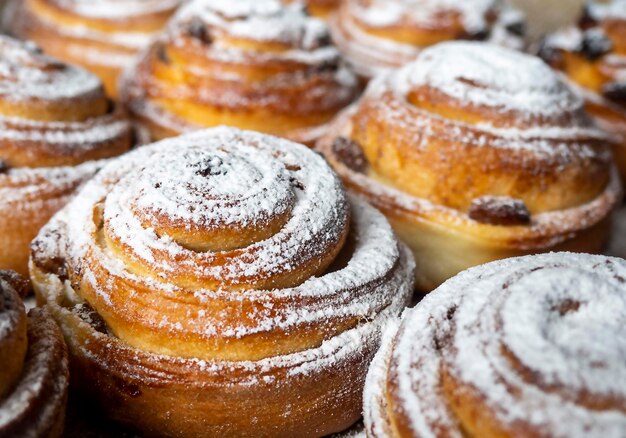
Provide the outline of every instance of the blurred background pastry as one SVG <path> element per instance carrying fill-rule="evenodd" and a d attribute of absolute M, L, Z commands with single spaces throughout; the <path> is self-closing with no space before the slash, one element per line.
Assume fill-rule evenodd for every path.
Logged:
<path fill-rule="evenodd" d="M 245 437 L 287 436 L 318 437 L 346 429 L 360 418 L 362 388 L 367 368 L 378 345 L 381 328 L 404 308 L 412 293 L 414 263 L 409 250 L 397 240 L 385 217 L 362 201 L 347 197 L 341 184 L 324 159 L 307 147 L 270 136 L 225 127 L 192 133 L 138 149 L 110 163 L 89 182 L 78 196 L 46 225 L 32 245 L 31 276 L 39 302 L 49 309 L 64 331 L 72 359 L 72 385 L 88 399 L 93 409 L 149 435 L 189 437 L 222 436 Z"/>
<path fill-rule="evenodd" d="M 429 46 L 446 41 L 459 39 L 489 41 L 520 49 L 524 46 L 525 26 L 524 16 L 517 11 L 498 0 L 468 0 L 455 2 L 444 0 L 344 0 L 336 16 L 330 22 L 333 39 L 349 63 L 362 78 L 368 79 L 388 69 L 396 68 L 414 60 L 420 51 Z"/>
<path fill-rule="evenodd" d="M 541 44 L 539 55 L 554 68 L 563 72 L 579 89 L 580 93 L 584 96 L 589 112 L 596 117 L 598 123 L 617 137 L 614 143 L 614 152 L 624 181 L 626 181 L 626 1 L 610 1 L 608 2 L 589 2 L 581 12 L 577 22 L 547 36 Z"/>
<path fill-rule="evenodd" d="M 448 42 L 426 49 L 408 66 L 372 81 L 360 102 L 339 116 L 319 146 L 349 188 L 364 197 L 387 215 L 398 234 L 413 250 L 419 268 L 417 272 L 418 288 L 429 291 L 463 269 L 492 260 L 524 254 L 563 249 L 585 252 L 601 252 L 608 238 L 611 213 L 621 202 L 620 182 L 610 148 L 611 137 L 597 126 L 586 112 L 582 98 L 540 59 L 498 46 L 476 42 Z"/>
<path fill-rule="evenodd" d="M 107 98 L 101 83 L 97 77 L 79 68 L 73 67 L 42 54 L 39 48 L 32 43 L 25 43 L 0 35 L 0 269 L 15 269 L 22 274 L 27 274 L 28 246 L 40 228 L 58 209 L 62 207 L 80 184 L 92 176 L 101 164 L 98 160 L 118 155 L 129 149 L 132 143 L 131 127 L 124 110 Z"/>
<path fill-rule="evenodd" d="M 4 29 L 18 38 L 32 40 L 41 46 L 46 53 L 73 64 L 80 65 L 99 76 L 103 82 L 110 96 L 116 97 L 118 76 L 133 60 L 137 52 L 146 47 L 157 32 L 161 31 L 168 19 L 183 0 L 9 0 L 4 16 Z"/>
<path fill-rule="evenodd" d="M 139 60 L 136 66 L 125 78 L 124 99 L 148 138 L 159 139 L 203 127 L 226 125 L 278 135 L 309 144 L 318 137 L 335 114 L 357 97 L 359 90 L 355 76 L 344 66 L 338 51 L 332 44 L 326 25 L 321 21 L 308 15 L 301 5 L 284 6 L 277 0 L 213 0 L 196 0 L 182 8 L 167 30 Z"/>
<path fill-rule="evenodd" d="M 626 336 L 623 322 L 626 317 L 626 301 L 624 293 L 626 262 L 622 259 L 571 253 L 555 253 L 504 260 L 470 269 L 447 282 L 405 314 L 399 328 L 389 331 L 368 375 L 364 399 L 364 413 L 367 436 L 381 438 L 406 437 L 495 437 L 621 437 L 626 429 L 626 388 L 620 384 L 625 378 L 626 351 L 623 347 Z"/>

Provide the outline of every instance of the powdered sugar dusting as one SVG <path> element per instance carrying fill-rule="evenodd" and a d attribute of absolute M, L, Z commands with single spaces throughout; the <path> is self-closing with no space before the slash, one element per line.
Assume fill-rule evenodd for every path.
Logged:
<path fill-rule="evenodd" d="M 0 95 L 7 96 L 14 100 L 29 99 L 46 99 L 50 100 L 80 97 L 99 92 L 101 88 L 100 81 L 93 75 L 79 68 L 63 64 L 42 54 L 35 44 L 28 42 L 21 42 L 5 36 L 0 36 Z"/>
<path fill-rule="evenodd" d="M 167 11 L 176 8 L 181 2 L 181 0 L 53 0 L 53 2 L 62 8 L 73 11 L 79 15 L 93 18 L 116 19 L 125 19 L 131 16 L 137 16 Z"/>
<path fill-rule="evenodd" d="M 117 292 L 111 284 L 102 280 L 103 269 L 113 278 L 122 278 L 128 289 L 134 284 L 160 296 L 170 297 L 174 309 L 189 305 L 189 311 L 170 314 L 162 309 L 158 329 L 197 333 L 208 341 L 217 338 L 237 340 L 253 334 L 300 328 L 327 321 L 372 318 L 396 300 L 410 295 L 413 264 L 406 248 L 399 244 L 382 215 L 359 201 L 348 201 L 337 179 L 323 159 L 307 148 L 277 138 L 226 128 L 217 128 L 187 135 L 142 148 L 113 163 L 98 174 L 73 201 L 44 228 L 34 245 L 36 259 L 62 257 L 74 269 L 79 266 L 83 277 L 105 303 L 112 304 Z M 179 230 L 192 229 L 208 230 L 215 226 L 260 224 L 267 215 L 280 215 L 287 211 L 288 217 L 281 229 L 260 242 L 251 242 L 247 247 L 231 251 L 191 251 L 178 242 L 179 237 L 155 232 L 157 216 L 173 219 Z M 351 210 L 353 247 L 347 266 L 308 279 L 294 287 L 267 290 L 241 287 L 256 278 L 265 278 L 294 270 L 321 255 L 320 251 L 339 239 Z M 128 249 L 125 254 L 158 274 L 150 277 L 129 269 L 119 257 L 93 238 L 99 226 L 93 219 L 95 205 L 103 205 L 104 232 L 114 241 L 120 240 Z M 191 272 L 197 283 L 191 286 L 180 276 L 182 271 Z M 94 275 L 91 263 L 97 263 L 98 275 Z M 240 174 L 238 179 L 226 174 L 231 171 Z M 241 317 L 242 308 L 248 313 Z"/>
<path fill-rule="evenodd" d="M 328 38 L 328 30 L 324 22 L 316 18 L 306 15 L 302 5 L 284 5 L 278 0 L 239 0 L 234 2 L 230 0 L 194 0 L 177 14 L 177 20 L 184 20 L 194 16 L 199 17 L 207 24 L 232 36 L 237 37 L 265 41 L 273 41 L 291 45 L 294 49 L 311 50 L 318 49 L 320 42 Z"/>
<path fill-rule="evenodd" d="M 522 49 L 524 42 L 523 31 L 525 18 L 518 10 L 498 0 L 457 1 L 445 0 L 402 0 L 384 1 L 346 0 L 336 16 L 331 19 L 330 25 L 334 41 L 348 61 L 358 74 L 370 78 L 413 61 L 420 51 L 432 44 L 432 40 L 423 36 L 432 32 L 436 42 L 440 40 L 438 35 L 439 29 L 449 29 L 453 39 L 469 39 L 473 35 L 502 46 L 518 49 Z M 405 35 L 405 42 L 393 29 L 398 27 L 403 29 L 400 35 Z M 459 32 L 458 25 L 465 28 Z M 416 37 L 413 42 L 411 36 Z"/>
<path fill-rule="evenodd" d="M 626 19 L 626 2 L 619 0 L 608 0 L 603 2 L 595 1 L 589 2 L 588 7 L 589 12 L 592 17 L 599 20 L 608 19 Z"/>
<path fill-rule="evenodd" d="M 372 0 L 366 1 L 359 0 L 347 2 L 353 14 L 369 25 L 379 27 L 391 26 L 405 20 L 427 27 L 435 18 L 441 18 L 443 12 L 456 12 L 469 33 L 482 29 L 487 25 L 486 21 L 488 13 L 494 11 L 498 4 L 498 0 L 468 0 L 464 1 L 450 0 Z"/>
<path fill-rule="evenodd" d="M 439 377 L 443 365 L 457 378 L 475 389 L 495 413 L 497 420 L 507 424 L 522 422 L 540 433 L 552 436 L 584 437 L 589 435 L 619 437 L 626 426 L 626 416 L 617 407 L 626 396 L 617 382 L 626 381 L 626 348 L 623 322 L 626 317 L 626 264 L 622 259 L 563 253 L 554 253 L 495 262 L 466 271 L 446 283 L 405 315 L 402 327 L 396 336 L 386 340 L 393 343 L 393 353 L 387 365 L 398 381 L 392 397 L 398 397 L 400 412 L 419 436 L 434 436 L 437 425 L 449 428 L 455 433 L 461 432 L 442 395 Z M 365 397 L 374 399 L 380 395 L 369 393 Z M 510 352 L 510 357 L 501 355 L 504 349 Z"/>
<path fill-rule="evenodd" d="M 514 111 L 520 113 L 544 113 L 548 115 L 579 110 L 583 107 L 583 100 L 568 87 L 566 83 L 538 58 L 494 45 L 488 45 L 469 42 L 449 42 L 424 50 L 413 64 L 403 69 L 395 78 L 398 92 L 405 94 L 408 88 L 423 86 L 433 87 L 455 100 L 472 105 L 478 105 L 505 111 Z"/>

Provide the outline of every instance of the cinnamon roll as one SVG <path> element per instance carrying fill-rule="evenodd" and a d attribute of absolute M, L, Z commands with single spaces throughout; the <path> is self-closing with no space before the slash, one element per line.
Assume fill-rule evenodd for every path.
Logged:
<path fill-rule="evenodd" d="M 372 81 L 360 103 L 340 116 L 318 145 L 349 188 L 364 197 L 385 213 L 401 238 L 412 248 L 417 260 L 418 288 L 429 291 L 465 268 L 501 258 L 559 249 L 583 252 L 600 252 L 607 238 L 610 217 L 621 197 L 620 183 L 608 143 L 611 138 L 596 126 L 584 110 L 583 102 L 555 72 L 537 58 L 493 45 L 471 42 L 448 42 L 426 49 L 413 64 Z"/>
<path fill-rule="evenodd" d="M 441 42 L 460 39 L 485 40 L 519 49 L 524 46 L 525 27 L 524 16 L 518 11 L 509 6 L 505 6 L 501 0 L 468 0 L 460 1 L 438 0 L 345 0 L 341 5 L 337 14 L 330 21 L 331 33 L 336 44 L 351 66 L 362 78 L 369 79 L 386 70 L 399 67 L 412 61 L 425 48 Z"/>
<path fill-rule="evenodd" d="M 65 64 L 41 54 L 35 45 L 0 36 L 0 269 L 11 269 L 26 274 L 30 241 L 34 238 L 37 232 L 66 201 L 78 186 L 95 172 L 101 159 L 120 154 L 131 146 L 131 129 L 124 111 L 106 98 L 100 82 L 96 77 L 80 69 Z"/>
<path fill-rule="evenodd" d="M 567 253 L 554 253 L 499 261 L 468 270 L 447 282 L 404 315 L 398 329 L 387 333 L 367 377 L 364 400 L 367 437 L 569 437 L 622 437 L 626 428 L 626 389 L 622 382 L 626 381 L 626 335 L 623 322 L 626 318 L 626 261 L 617 258 Z"/>
<path fill-rule="evenodd" d="M 33 40 L 51 55 L 70 63 L 82 66 L 100 77 L 110 95 L 116 98 L 118 77 L 122 70 L 131 64 L 137 52 L 146 47 L 157 33 L 163 28 L 182 0 L 10 0 L 4 16 L 4 28 L 18 38 Z"/>
<path fill-rule="evenodd" d="M 68 368 L 67 351 L 60 330 L 46 310 L 32 309 L 27 316 L 22 300 L 28 289 L 28 282 L 12 271 L 0 271 L 0 436 L 9 437 L 56 438 L 62 436 L 68 385 Z"/>
<path fill-rule="evenodd" d="M 586 101 L 588 111 L 594 116 L 602 127 L 616 136 L 614 143 L 614 152 L 623 180 L 626 181 L 626 8 L 626 2 L 613 0 L 608 2 L 589 2 L 578 23 L 549 36 L 543 41 L 539 52 L 540 56 L 554 68 L 562 71 L 574 84 L 578 85 Z"/>
<path fill-rule="evenodd" d="M 69 346 L 74 385 L 108 416 L 150 435 L 189 437 L 220 436 L 321 436 L 349 428 L 361 415 L 361 392 L 366 369 L 377 347 L 381 326 L 403 308 L 412 292 L 414 263 L 409 251 L 399 242 L 383 216 L 363 202 L 347 197 L 339 181 L 323 158 L 301 145 L 266 135 L 227 128 L 217 128 L 190 134 L 141 148 L 108 165 L 91 180 L 74 200 L 47 224 L 32 244 L 31 276 L 39 301 L 46 304 L 63 329 Z"/>
<path fill-rule="evenodd" d="M 326 25 L 319 20 L 308 16 L 301 5 L 284 6 L 277 0 L 218 0 L 209 2 L 197 0 L 184 7 L 173 21 L 168 30 L 141 58 L 125 79 L 124 90 L 125 100 L 149 138 L 159 139 L 203 127 L 226 125 L 273 134 L 306 143 L 314 141 L 324 129 L 328 121 L 355 98 L 359 90 L 355 77 L 342 65 L 338 51 L 331 43 Z"/>

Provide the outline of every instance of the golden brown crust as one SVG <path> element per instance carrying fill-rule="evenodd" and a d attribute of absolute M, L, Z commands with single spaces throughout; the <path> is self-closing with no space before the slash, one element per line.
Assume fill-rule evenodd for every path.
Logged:
<path fill-rule="evenodd" d="M 67 200 L 77 187 L 97 170 L 99 160 L 121 154 L 130 148 L 132 140 L 131 127 L 124 110 L 107 99 L 98 79 L 85 71 L 69 66 L 46 56 L 32 43 L 23 43 L 3 36 L 0 40 L 0 62 L 3 72 L 0 77 L 0 229 L 3 241 L 0 247 L 0 267 L 15 270 L 23 274 L 27 273 L 28 245 L 38 230 Z"/>
<path fill-rule="evenodd" d="M 475 0 L 459 2 L 453 2 L 437 0 L 346 0 L 341 4 L 337 14 L 330 19 L 330 25 L 334 40 L 349 63 L 362 78 L 367 80 L 386 70 L 399 67 L 411 61 L 424 49 L 437 43 L 454 40 L 486 40 L 511 47 L 522 48 L 525 29 L 522 15 L 497 0 Z"/>
<path fill-rule="evenodd" d="M 196 132 L 136 150 L 102 170 L 67 207 L 44 228 L 32 245 L 31 276 L 40 302 L 48 307 L 62 326 L 69 345 L 76 385 L 113 418 L 147 433 L 188 437 L 211 436 L 320 436 L 345 429 L 359 418 L 363 375 L 377 345 L 381 326 L 401 309 L 411 293 L 413 264 L 407 249 L 399 243 L 383 216 L 362 202 L 348 200 L 338 180 L 324 160 L 306 147 L 265 135 L 225 128 Z M 212 246 L 197 247 L 207 234 L 212 237 Z M 235 228 L 244 235 L 231 240 Z"/>
<path fill-rule="evenodd" d="M 180 0 L 160 0 L 115 2 L 104 0 L 95 3 L 76 0 L 69 1 L 49 0 L 16 0 L 11 2 L 5 15 L 5 27 L 14 35 L 22 39 L 33 40 L 49 54 L 70 63 L 83 66 L 101 78 L 109 95 L 116 98 L 118 77 L 123 69 L 129 65 L 138 51 L 148 45 L 151 37 L 162 29 L 179 4 Z"/>
<path fill-rule="evenodd" d="M 623 376 L 623 353 L 617 353 L 616 335 L 622 328 L 606 321 L 618 321 L 626 311 L 622 297 L 626 265 L 623 259 L 568 253 L 552 253 L 541 255 L 503 260 L 467 270 L 445 283 L 404 315 L 402 322 L 389 330 L 368 374 L 364 396 L 364 414 L 367 436 L 380 438 L 403 437 L 577 437 L 596 436 L 621 437 L 626 423 L 626 399 L 623 388 L 615 389 L 614 382 Z"/>
<path fill-rule="evenodd" d="M 228 125 L 287 137 L 302 142 L 312 142 L 331 118 L 354 99 L 358 92 L 355 77 L 342 66 L 338 52 L 332 45 L 325 26 L 321 21 L 311 18 L 297 5 L 283 6 L 277 1 L 268 0 L 265 9 L 256 7 L 253 2 L 244 2 L 242 8 L 225 1 L 209 4 L 195 3 L 183 8 L 164 35 L 150 47 L 124 81 L 124 97 L 135 116 L 152 139 L 159 139 L 201 127 Z"/>
<path fill-rule="evenodd" d="M 600 252 L 606 239 L 606 225 L 620 195 L 620 185 L 605 146 L 612 140 L 594 125 L 583 109 L 583 101 L 538 60 L 503 49 L 474 43 L 449 43 L 423 52 L 415 63 L 372 83 L 361 102 L 341 116 L 319 146 L 350 189 L 362 195 L 385 213 L 401 237 L 412 247 L 420 265 L 427 267 L 418 272 L 420 287 L 428 290 L 467 267 L 500 258 L 558 248 Z"/>
<path fill-rule="evenodd" d="M 13 273 L 2 271 L 0 277 L 0 435 L 39 438 L 56 438 L 62 436 L 68 385 L 68 372 L 67 351 L 58 327 L 46 311 L 39 309 L 32 310 L 27 317 L 20 296 L 20 290 L 24 288 L 24 280 Z"/>

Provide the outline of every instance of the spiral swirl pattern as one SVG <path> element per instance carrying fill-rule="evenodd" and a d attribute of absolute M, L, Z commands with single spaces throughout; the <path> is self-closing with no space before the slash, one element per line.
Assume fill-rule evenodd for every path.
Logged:
<path fill-rule="evenodd" d="M 41 46 L 49 54 L 72 64 L 81 65 L 101 78 L 109 94 L 114 97 L 117 95 L 117 79 L 122 70 L 131 64 L 137 52 L 147 47 L 154 35 L 164 27 L 168 19 L 180 4 L 182 0 L 101 0 L 95 1 L 73 0 L 17 0 L 9 2 L 5 18 L 5 28 L 18 38 L 32 40 Z"/>
<path fill-rule="evenodd" d="M 622 259 L 566 253 L 554 253 L 495 262 L 469 270 L 447 282 L 414 309 L 406 313 L 397 334 L 390 333 L 369 374 L 366 392 L 365 420 L 369 436 L 421 436 L 552 436 L 556 437 L 621 436 L 626 426 L 626 397 L 623 386 L 615 385 L 626 378 L 623 320 L 626 316 L 625 286 L 626 264 Z"/>
<path fill-rule="evenodd" d="M 224 0 L 209 2 L 198 0 L 182 8 L 164 35 L 148 50 L 125 80 L 125 99 L 151 139 L 159 139 L 202 127 L 227 125 L 269 133 L 308 143 L 314 140 L 333 116 L 356 97 L 359 89 L 354 75 L 343 66 L 337 49 L 332 45 L 326 25 L 320 20 L 310 17 L 301 5 L 282 5 L 279 0 L 245 1 L 232 2 Z"/>
<path fill-rule="evenodd" d="M 523 15 L 498 0 L 474 0 L 461 2 L 446 0 L 346 0 L 341 6 L 337 14 L 329 21 L 333 37 L 340 50 L 357 73 L 364 78 L 369 79 L 387 70 L 396 68 L 411 62 L 423 49 L 441 42 L 456 40 L 486 40 L 509 47 L 520 49 L 524 44 L 525 27 Z"/>
<path fill-rule="evenodd" d="M 68 384 L 68 372 L 67 351 L 58 328 L 48 313 L 39 309 L 32 310 L 27 317 L 22 300 L 29 287 L 25 280 L 12 271 L 0 271 L 0 436 L 19 436 L 39 438 L 49 437 L 56 438 L 62 435 Z"/>
<path fill-rule="evenodd" d="M 468 253 L 463 247 L 471 247 L 475 257 L 457 257 L 454 268 L 436 261 L 428 278 L 421 280 L 426 288 L 431 288 L 467 267 L 500 258 L 558 248 L 600 252 L 602 245 L 588 245 L 591 241 L 602 242 L 607 238 L 599 235 L 587 241 L 583 236 L 608 218 L 620 198 L 619 179 L 608 147 L 612 138 L 597 126 L 585 110 L 583 99 L 540 60 L 511 50 L 481 43 L 449 42 L 424 50 L 413 64 L 372 81 L 360 102 L 341 116 L 319 146 L 349 187 L 362 195 L 387 214 L 402 238 L 409 242 L 417 256 L 434 251 Z M 436 238 L 428 243 L 419 237 L 425 233 Z M 451 243 L 452 233 L 457 243 Z"/>
<path fill-rule="evenodd" d="M 96 372 L 99 379 L 117 379 L 140 388 L 141 397 L 121 403 L 104 401 L 106 411 L 147 431 L 190 427 L 190 436 L 204 436 L 208 430 L 235 436 L 272 435 L 280 431 L 309 437 L 339 431 L 357 420 L 363 374 L 383 322 L 400 310 L 412 290 L 412 260 L 381 215 L 361 202 L 347 199 L 338 179 L 322 158 L 305 147 L 273 137 L 226 128 L 218 128 L 182 136 L 136 150 L 101 170 L 73 202 L 48 224 L 32 245 L 33 280 L 39 296 L 49 305 L 64 328 L 73 354 L 88 363 L 84 372 Z M 267 424 L 247 424 L 256 414 L 258 398 L 272 400 L 263 416 Z M 167 407 L 142 419 L 137 410 L 150 410 L 155 397 Z M 156 367 L 163 385 L 146 380 L 144 368 Z M 331 410 L 342 412 L 331 421 L 319 420 Z M 77 322 L 85 311 L 90 315 L 88 326 Z M 251 383 L 263 378 L 265 383 L 280 382 L 280 386 Z M 285 404 L 293 405 L 293 413 L 284 414 Z M 346 374 L 334 375 L 334 366 L 345 370 Z M 207 420 L 206 411 L 221 413 Z M 111 396 L 102 393 L 95 396 L 102 401 Z M 297 407 L 313 403 L 314 409 Z M 319 387 L 319 378 L 330 385 Z M 190 406 L 191 414 L 179 405 Z"/>
<path fill-rule="evenodd" d="M 0 267 L 13 269 L 23 273 L 27 272 L 28 246 L 38 229 L 62 206 L 77 187 L 97 171 L 99 160 L 117 155 L 130 148 L 132 140 L 131 127 L 122 108 L 114 105 L 105 97 L 100 81 L 84 70 L 69 66 L 46 56 L 34 44 L 19 42 L 8 37 L 0 37 L 0 231 L 4 239 L 0 251 Z"/>

